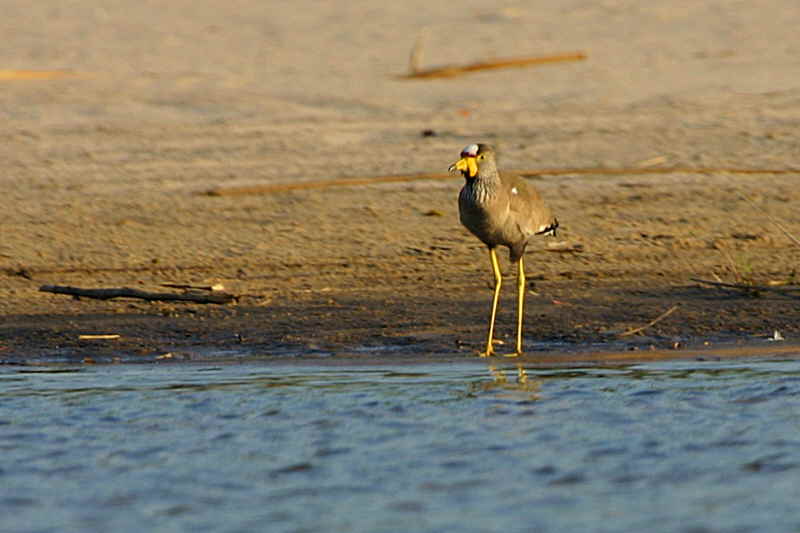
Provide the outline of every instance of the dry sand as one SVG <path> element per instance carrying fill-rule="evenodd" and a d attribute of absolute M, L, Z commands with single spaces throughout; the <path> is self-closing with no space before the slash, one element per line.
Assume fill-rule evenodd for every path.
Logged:
<path fill-rule="evenodd" d="M 490 296 L 486 250 L 458 224 L 456 200 L 461 178 L 241 196 L 206 196 L 207 189 L 381 175 L 443 172 L 465 144 L 482 140 L 498 144 L 503 168 L 649 168 L 658 167 L 796 169 L 800 120 L 800 7 L 795 0 L 635 2 L 631 1 L 487 2 L 274 2 L 197 0 L 165 2 L 4 3 L 0 69 L 68 70 L 73 75 L 58 79 L 0 79 L 1 156 L 0 237 L 0 360 L 153 358 L 171 352 L 175 359 L 232 353 L 444 358 L 471 356 L 482 344 Z M 757 295 L 698 285 L 692 278 L 766 284 L 773 280 L 796 281 L 800 249 L 769 218 L 800 236 L 800 172 L 769 174 L 710 173 L 541 175 L 535 182 L 562 222 L 559 238 L 534 240 L 526 258 L 533 291 L 527 301 L 526 342 L 534 358 L 543 351 L 584 352 L 600 349 L 661 348 L 728 341 L 757 343 L 778 330 L 789 340 L 800 335 L 800 293 L 761 292 Z M 155 289 L 164 283 L 221 284 L 242 297 L 236 305 L 216 306 L 76 299 L 39 292 L 41 284 Z M 584 51 L 587 61 L 478 73 L 446 80 L 402 81 L 411 47 L 422 32 L 424 66 L 518 56 Z M 507 283 L 499 319 L 500 338 L 512 338 L 514 283 Z M 614 334 L 648 322 L 676 303 L 680 309 L 642 334 L 620 339 Z M 566 254 L 546 250 L 547 243 L 563 241 L 583 248 Z M 117 333 L 118 341 L 80 341 L 78 334 Z"/>

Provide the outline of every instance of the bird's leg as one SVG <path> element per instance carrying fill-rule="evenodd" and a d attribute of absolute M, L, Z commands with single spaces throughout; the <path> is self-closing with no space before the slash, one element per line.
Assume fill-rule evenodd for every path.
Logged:
<path fill-rule="evenodd" d="M 493 383 L 498 384 L 507 384 L 507 379 L 505 373 L 501 370 L 499 370 L 491 364 L 489 366 L 489 370 L 491 374 L 493 379 Z"/>
<path fill-rule="evenodd" d="M 496 314 L 502 282 L 502 276 L 498 262 L 496 252 L 494 248 L 489 248 L 492 269 L 495 279 L 495 284 L 489 327 L 486 348 L 485 352 L 480 353 L 481 357 L 491 356 L 494 353 L 493 342 L 494 329 Z"/>
<path fill-rule="evenodd" d="M 522 332 L 524 308 L 525 282 L 526 281 L 523 260 L 521 256 L 517 264 L 518 264 L 518 274 L 517 278 L 518 298 L 517 330 L 516 345 L 516 352 L 512 355 L 508 356 L 517 356 L 522 355 Z"/>
<path fill-rule="evenodd" d="M 518 384 L 522 385 L 526 385 L 528 381 L 528 376 L 526 371 L 524 367 L 520 364 L 518 364 Z"/>

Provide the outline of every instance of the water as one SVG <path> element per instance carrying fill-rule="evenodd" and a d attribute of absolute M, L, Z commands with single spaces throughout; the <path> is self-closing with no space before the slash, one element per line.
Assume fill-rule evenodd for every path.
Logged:
<path fill-rule="evenodd" d="M 3 533 L 92 531 L 449 532 L 684 531 L 689 532 L 800 531 L 800 361 L 646 363 L 612 368 L 528 369 L 527 380 L 519 384 L 514 366 L 492 372 L 483 364 L 340 368 L 258 364 L 218 365 L 131 365 L 0 368 L 0 529 Z"/>

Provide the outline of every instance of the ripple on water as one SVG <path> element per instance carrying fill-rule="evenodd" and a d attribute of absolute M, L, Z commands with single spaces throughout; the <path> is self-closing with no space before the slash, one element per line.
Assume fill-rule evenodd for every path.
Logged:
<path fill-rule="evenodd" d="M 575 369 L 527 369 L 527 380 L 519 381 L 516 367 L 485 369 L 474 364 L 374 368 L 278 367 L 259 364 L 149 367 L 121 365 L 54 372 L 0 369 L 0 528 L 4 531 L 95 530 L 134 531 L 167 529 L 241 531 L 269 522 L 275 531 L 320 530 L 373 531 L 621 531 L 706 529 L 716 531 L 796 529 L 797 471 L 800 460 L 797 414 L 800 410 L 800 365 L 795 361 L 693 362 Z"/>

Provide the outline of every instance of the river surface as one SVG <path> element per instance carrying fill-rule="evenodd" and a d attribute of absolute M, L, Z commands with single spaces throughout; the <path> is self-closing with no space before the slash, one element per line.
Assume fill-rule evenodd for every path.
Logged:
<path fill-rule="evenodd" d="M 580 368 L 529 368 L 522 377 L 514 365 L 492 368 L 482 363 L 342 367 L 263 364 L 197 364 L 0 367 L 0 529 L 3 533 L 100 531 L 283 532 L 474 532 L 666 531 L 689 532 L 800 531 L 800 360 L 697 361 Z"/>

